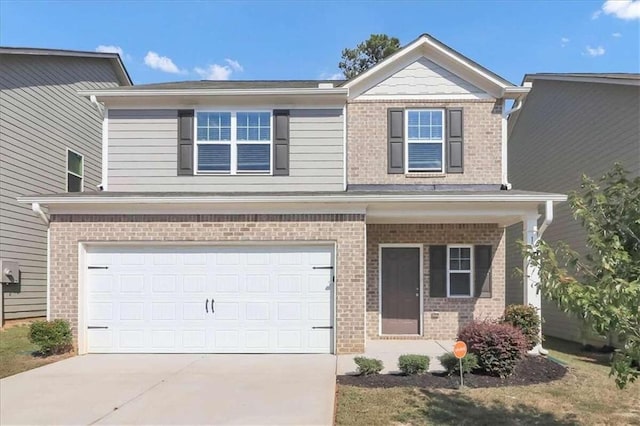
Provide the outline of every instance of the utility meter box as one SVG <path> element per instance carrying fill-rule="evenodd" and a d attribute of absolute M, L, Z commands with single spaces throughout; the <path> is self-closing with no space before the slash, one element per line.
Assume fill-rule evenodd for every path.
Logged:
<path fill-rule="evenodd" d="M 14 284 L 19 283 L 20 278 L 19 263 L 15 261 L 0 259 L 0 274 L 2 284 Z"/>

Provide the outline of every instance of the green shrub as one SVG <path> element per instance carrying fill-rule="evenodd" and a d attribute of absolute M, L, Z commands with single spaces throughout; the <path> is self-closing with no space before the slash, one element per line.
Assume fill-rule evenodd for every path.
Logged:
<path fill-rule="evenodd" d="M 466 326 L 459 332 L 458 339 L 466 343 L 469 351 L 477 356 L 479 369 L 487 374 L 502 377 L 506 377 L 512 374 L 515 367 L 528 351 L 529 343 L 527 339 L 519 329 L 509 324 L 486 321 L 474 321 Z"/>
<path fill-rule="evenodd" d="M 72 349 L 72 333 L 70 325 L 67 320 L 57 319 L 52 321 L 35 321 L 30 325 L 29 340 L 39 348 L 40 353 L 46 356 L 53 354 L 63 353 Z"/>
<path fill-rule="evenodd" d="M 358 374 L 363 375 L 379 374 L 383 370 L 384 366 L 381 360 L 371 358 L 361 357 L 355 357 L 354 360 L 357 366 L 357 370 Z"/>
<path fill-rule="evenodd" d="M 406 375 L 410 375 L 419 374 L 425 373 L 429 367 L 430 359 L 427 355 L 409 354 L 401 355 L 398 360 L 398 367 L 401 372 Z"/>
<path fill-rule="evenodd" d="M 537 310 L 534 306 L 528 305 L 508 305 L 504 312 L 503 321 L 521 330 L 526 337 L 529 343 L 529 349 L 531 349 L 541 342 L 539 337 L 541 324 Z"/>
<path fill-rule="evenodd" d="M 445 368 L 449 375 L 455 374 L 459 374 L 460 370 L 460 360 L 456 358 L 454 354 L 450 353 L 446 353 L 438 358 L 443 367 Z M 467 374 L 478 368 L 478 359 L 476 355 L 472 353 L 467 353 L 462 359 L 462 368 L 463 374 Z"/>

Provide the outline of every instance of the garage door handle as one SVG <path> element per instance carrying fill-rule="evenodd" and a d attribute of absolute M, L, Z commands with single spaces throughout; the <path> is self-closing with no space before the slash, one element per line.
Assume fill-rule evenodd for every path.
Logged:
<path fill-rule="evenodd" d="M 106 326 L 89 326 L 86 328 L 91 329 L 108 329 L 108 327 Z"/>
<path fill-rule="evenodd" d="M 333 326 L 313 326 L 312 329 L 333 329 Z"/>
<path fill-rule="evenodd" d="M 215 301 L 212 297 L 211 302 L 211 312 L 212 314 L 215 313 L 214 306 Z"/>
<path fill-rule="evenodd" d="M 207 314 L 208 312 L 208 299 L 206 299 L 205 306 L 205 310 Z"/>

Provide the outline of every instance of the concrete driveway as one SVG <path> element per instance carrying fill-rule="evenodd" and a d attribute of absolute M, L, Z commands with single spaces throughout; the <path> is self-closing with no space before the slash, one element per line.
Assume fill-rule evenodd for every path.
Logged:
<path fill-rule="evenodd" d="M 336 358 L 331 355 L 89 355 L 72 358 L 0 380 L 0 425 L 19 424 L 200 424 L 265 425 L 270 424 L 329 425 L 333 422 Z"/>

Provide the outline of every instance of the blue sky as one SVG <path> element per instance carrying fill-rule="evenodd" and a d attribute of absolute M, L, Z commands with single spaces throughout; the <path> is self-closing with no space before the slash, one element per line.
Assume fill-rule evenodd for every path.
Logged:
<path fill-rule="evenodd" d="M 1 0 L 0 5 L 0 44 L 7 46 L 24 46 L 83 50 L 120 49 L 128 70 L 136 84 L 193 79 L 304 79 L 327 78 L 337 74 L 341 50 L 345 47 L 352 47 L 373 33 L 384 33 L 398 37 L 403 45 L 426 32 L 513 82 L 519 83 L 526 72 L 640 72 L 640 1 L 516 1 L 328 2 L 293 1 L 283 2 L 186 2 L 134 1 L 48 2 Z"/>

